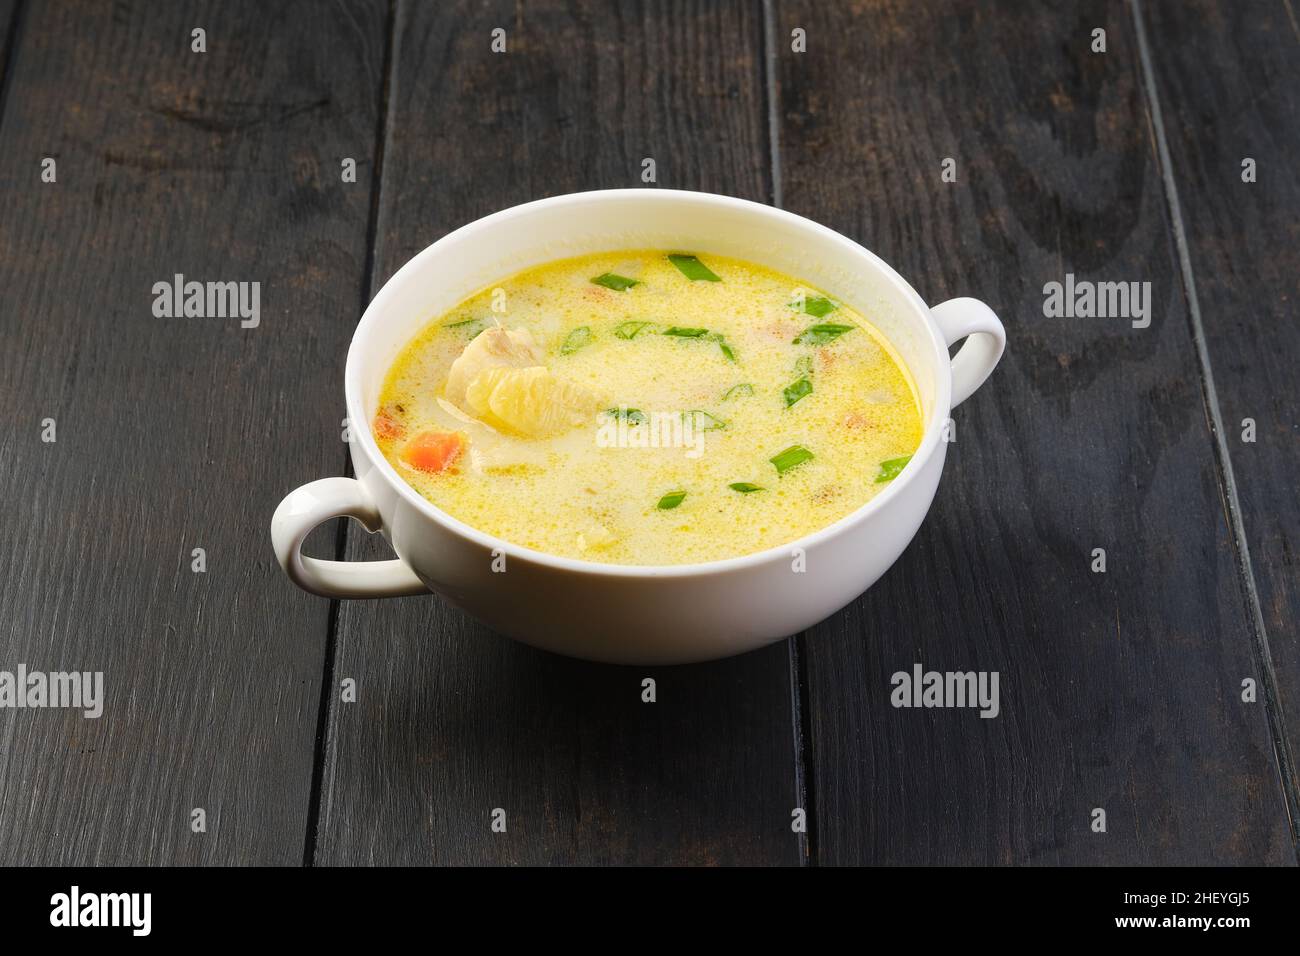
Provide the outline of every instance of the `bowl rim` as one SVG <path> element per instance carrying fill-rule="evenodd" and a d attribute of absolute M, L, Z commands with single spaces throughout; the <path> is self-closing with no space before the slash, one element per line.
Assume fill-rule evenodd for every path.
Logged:
<path fill-rule="evenodd" d="M 655 187 L 596 190 L 558 195 L 509 207 L 452 230 L 408 260 L 384 284 L 366 308 L 350 342 L 345 369 L 345 398 L 349 419 L 349 452 L 363 451 L 369 463 L 414 509 L 454 533 L 493 552 L 557 570 L 613 578 L 671 578 L 725 575 L 785 558 L 797 548 L 806 552 L 886 508 L 924 468 L 939 446 L 941 431 L 951 411 L 951 377 L 949 349 L 927 305 L 911 285 L 885 261 L 855 241 L 808 218 L 763 203 L 711 193 Z M 639 201 L 682 201 L 727 208 L 752 215 L 782 220 L 861 257 L 896 289 L 922 319 L 936 356 L 936 390 L 933 412 L 913 457 L 887 489 L 836 521 L 792 541 L 748 554 L 705 562 L 665 565 L 618 564 L 563 557 L 511 542 L 471 526 L 437 507 L 404 480 L 379 450 L 360 399 L 361 356 L 365 340 L 380 323 L 395 289 L 438 256 L 441 246 L 496 227 L 525 211 L 549 207 L 581 209 L 585 205 L 617 198 L 634 198 Z"/>

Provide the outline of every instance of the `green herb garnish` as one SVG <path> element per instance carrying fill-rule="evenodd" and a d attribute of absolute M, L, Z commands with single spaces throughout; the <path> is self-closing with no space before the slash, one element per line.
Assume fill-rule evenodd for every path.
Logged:
<path fill-rule="evenodd" d="M 776 467 L 778 474 L 782 474 L 796 466 L 815 457 L 812 452 L 800 445 L 793 445 L 768 460 Z"/>
<path fill-rule="evenodd" d="M 484 323 L 483 319 L 472 317 L 445 324 L 442 328 L 451 329 L 461 328 L 472 332 L 471 339 L 483 331 Z"/>
<path fill-rule="evenodd" d="M 788 409 L 803 398 L 812 393 L 813 389 L 812 385 L 808 378 L 804 377 L 784 389 L 784 393 L 785 404 Z"/>
<path fill-rule="evenodd" d="M 717 342 L 724 357 L 733 363 L 737 361 L 733 348 L 725 341 L 725 337 L 721 333 L 711 332 L 706 328 L 673 326 L 663 330 L 660 334 L 668 336 L 686 339 L 703 339 L 709 341 Z"/>
<path fill-rule="evenodd" d="M 732 398 L 745 395 L 751 396 L 755 393 L 752 384 L 748 383 L 742 383 L 736 385 L 731 388 L 722 396 L 721 401 L 725 402 Z"/>
<path fill-rule="evenodd" d="M 746 482 L 736 482 L 729 485 L 731 489 L 744 494 L 765 490 L 765 488 Z"/>
<path fill-rule="evenodd" d="M 616 291 L 624 291 L 641 283 L 637 280 L 608 272 L 589 280 L 592 283 Z"/>
<path fill-rule="evenodd" d="M 656 506 L 660 510 L 670 510 L 679 506 L 684 499 L 687 493 L 684 491 L 676 491 L 663 495 Z"/>
<path fill-rule="evenodd" d="M 583 326 L 574 329 L 569 333 L 560 349 L 561 354 L 570 354 L 589 344 L 594 337 L 590 327 Z"/>
<path fill-rule="evenodd" d="M 787 305 L 796 312 L 802 312 L 817 318 L 821 318 L 838 309 L 840 304 L 825 296 L 807 294 L 802 289 L 797 291 L 796 295 Z"/>
<path fill-rule="evenodd" d="M 604 413 L 616 419 L 624 419 L 631 425 L 636 425 L 643 424 L 646 420 L 644 413 L 637 409 L 624 407 L 620 407 L 607 409 Z"/>
<path fill-rule="evenodd" d="M 837 324 L 814 324 L 794 338 L 793 344 L 821 345 L 833 341 L 843 334 L 854 329 L 854 326 Z"/>
<path fill-rule="evenodd" d="M 706 431 L 723 429 L 727 426 L 727 422 L 718 418 L 703 410 L 696 409 L 684 412 L 683 417 L 689 417 L 693 427 Z"/>
<path fill-rule="evenodd" d="M 794 368 L 795 375 L 801 377 L 809 377 L 813 374 L 814 368 L 814 363 L 811 355 L 802 355 L 796 362 Z"/>
<path fill-rule="evenodd" d="M 895 478 L 911 460 L 912 455 L 909 455 L 887 460 L 881 462 L 880 471 L 875 480 L 876 483 L 881 483 L 889 481 Z"/>
<path fill-rule="evenodd" d="M 803 312 L 816 318 L 821 318 L 838 308 L 837 304 L 828 298 L 821 296 L 817 296 L 803 299 Z M 797 308 L 798 302 L 792 304 Z"/>
<path fill-rule="evenodd" d="M 646 321 L 630 321 L 620 324 L 614 331 L 614 335 L 619 338 L 629 340 L 636 338 L 643 330 L 653 326 L 653 323 Z"/>
<path fill-rule="evenodd" d="M 669 254 L 667 257 L 685 277 L 693 281 L 705 281 L 718 282 L 722 280 L 699 260 L 696 256 L 687 254 Z"/>

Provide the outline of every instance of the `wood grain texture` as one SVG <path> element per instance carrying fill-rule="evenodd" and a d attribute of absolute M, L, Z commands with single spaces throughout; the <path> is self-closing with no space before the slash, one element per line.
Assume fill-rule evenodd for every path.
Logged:
<path fill-rule="evenodd" d="M 267 540 L 270 514 L 286 490 L 343 466 L 341 366 L 362 289 L 386 8 L 380 3 L 353 3 L 323 17 L 315 3 L 33 3 L 25 13 L 0 126 L 0 347 L 5 383 L 0 392 L 0 494 L 8 504 L 0 559 L 0 669 L 104 671 L 106 701 L 98 721 L 67 710 L 0 710 L 0 862 L 4 864 L 301 863 L 304 850 L 328 606 L 285 582 Z M 196 280 L 261 282 L 261 325 L 243 330 L 237 318 L 155 318 L 152 287 L 177 273 Z M 343 156 L 359 159 L 358 184 L 339 182 Z M 57 183 L 41 183 L 41 159 L 57 159 Z M 190 52 L 190 30 L 207 30 L 207 53 Z M 191 809 L 206 809 L 207 833 L 191 833 Z M 206 549 L 207 573 L 191 572 L 193 548 Z M 57 442 L 42 443 L 42 418 L 56 419 Z"/>
<path fill-rule="evenodd" d="M 957 436 L 931 516 L 898 565 L 851 609 L 807 635 L 804 646 L 819 860 L 829 863 L 1289 863 L 1294 857 L 1264 709 L 1240 700 L 1240 682 L 1257 672 L 1183 298 L 1144 103 L 1131 19 L 1122 3 L 994 4 L 926 2 L 782 3 L 776 6 L 785 205 L 862 241 L 910 278 L 929 302 L 970 294 L 990 302 L 1008 328 L 1008 353 L 990 382 L 955 413 Z M 1001 715 L 985 721 L 969 710 L 894 709 L 889 677 L 917 662 L 936 670 L 987 670 L 1001 674 Z M 1126 319 L 1045 319 L 1043 285 L 1071 273 L 1092 281 L 1151 281 L 1154 305 L 1151 327 L 1134 330 Z M 791 53 L 788 39 L 795 26 L 807 30 L 808 53 Z M 1107 29 L 1108 52 L 1089 51 L 1092 28 Z M 1093 548 L 1107 550 L 1107 573 L 1089 571 Z M 1094 807 L 1107 810 L 1107 833 L 1090 831 Z M 943 158 L 956 158 L 957 183 L 941 182 Z"/>
<path fill-rule="evenodd" d="M 1297 638 L 1300 603 L 1300 371 L 1300 182 L 1294 173 L 1300 152 L 1300 31 L 1294 3 L 1253 1 L 1229 6 L 1200 1 L 1185 5 L 1143 4 L 1176 184 L 1187 234 L 1191 266 L 1242 513 L 1267 644 L 1260 656 L 1273 663 L 1277 684 L 1275 732 L 1289 753 L 1293 829 L 1299 826 L 1295 757 L 1300 747 L 1300 642 Z M 1255 160 L 1256 182 L 1243 182 L 1243 159 Z M 1243 441 L 1245 419 L 1255 421 L 1255 442 Z"/>
<path fill-rule="evenodd" d="M 0 0 L 0 493 L 8 503 L 0 550 L 0 670 L 103 670 L 107 702 L 98 721 L 68 710 L 0 710 L 0 864 L 296 864 L 545 863 L 806 863 L 789 818 L 807 770 L 814 863 L 1295 863 L 1275 747 L 1300 748 L 1300 646 L 1296 641 L 1300 389 L 1295 388 L 1300 37 L 1294 1 L 1143 3 L 1199 302 L 1268 641 L 1256 636 L 1235 545 L 1127 4 L 773 0 L 780 181 L 770 171 L 762 5 L 744 0 L 472 2 L 107 3 Z M 569 661 L 507 642 L 435 598 L 332 604 L 297 591 L 276 568 L 266 529 L 286 490 L 344 468 L 342 366 L 359 308 L 410 256 L 457 226 L 515 203 L 580 189 L 639 185 L 642 158 L 655 158 L 660 185 L 772 199 L 856 238 L 898 267 L 931 303 L 966 294 L 986 299 L 1008 325 L 1009 353 L 991 381 L 955 413 L 958 434 L 932 515 L 896 568 L 856 604 L 798 641 L 809 767 L 797 760 L 788 645 L 698 668 L 615 668 Z M 934 669 L 999 671 L 1002 714 L 891 708 L 890 675 L 917 662 Z M 1152 282 L 1154 321 L 1044 318 L 1042 286 L 1069 273 L 1089 280 Z M 261 282 L 262 321 L 154 318 L 152 284 L 180 272 L 190 279 Z M 1276 708 L 1240 702 L 1240 682 L 1275 668 Z M 382 542 L 349 529 L 349 558 L 386 557 Z M 358 704 L 337 703 L 342 678 L 358 680 Z M 341 158 L 357 159 L 358 183 L 340 182 Z M 44 157 L 58 159 L 58 183 L 39 181 Z M 1241 183 L 1242 157 L 1258 161 L 1258 183 Z M 193 27 L 207 29 L 208 53 L 190 52 Z M 1090 832 L 1092 808 L 1107 809 L 1107 834 Z M 1088 50 L 1096 26 L 1109 31 L 1105 55 Z M 208 833 L 190 832 L 192 808 L 207 810 Z M 490 53 L 494 27 L 507 30 L 508 53 Z M 658 703 L 640 702 L 645 676 L 657 679 Z M 1107 573 L 1089 571 L 1095 547 L 1107 549 Z M 489 831 L 495 807 L 507 810 L 508 832 Z M 943 158 L 956 159 L 958 182 L 940 181 Z M 1257 442 L 1239 441 L 1244 417 L 1257 421 Z M 790 51 L 793 28 L 807 31 L 808 52 Z M 44 418 L 57 420 L 57 443 L 40 441 Z M 327 527 L 313 537 L 317 554 L 335 547 Z M 191 573 L 195 547 L 206 549 L 208 572 Z"/>
<path fill-rule="evenodd" d="M 522 863 L 797 863 L 802 849 L 789 821 L 797 803 L 787 647 L 780 645 L 716 665 L 666 669 L 617 668 L 579 663 L 532 650 L 495 635 L 434 597 L 343 605 L 338 626 L 336 680 L 357 679 L 358 703 L 333 704 L 316 861 L 321 864 Z M 384 278 L 441 234 L 483 215 L 524 201 L 582 189 L 640 185 L 641 158 L 656 159 L 659 186 L 705 189 L 763 200 L 769 193 L 759 5 L 741 2 L 598 3 L 402 4 L 399 10 L 376 272 Z M 375 541 L 349 533 L 348 553 L 354 560 L 382 556 Z M 507 30 L 508 53 L 492 54 L 490 32 L 498 26 Z M 658 703 L 641 703 L 641 679 L 656 678 Z M 506 810 L 507 833 L 490 832 L 492 809 Z"/>

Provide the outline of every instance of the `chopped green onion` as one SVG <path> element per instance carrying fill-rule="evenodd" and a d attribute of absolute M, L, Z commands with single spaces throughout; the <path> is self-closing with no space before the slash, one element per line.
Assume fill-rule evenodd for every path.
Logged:
<path fill-rule="evenodd" d="M 715 282 L 721 281 L 720 277 L 715 274 L 694 255 L 684 254 L 671 254 L 667 257 L 685 277 L 693 281 L 701 280 Z"/>
<path fill-rule="evenodd" d="M 722 396 L 721 401 L 725 402 L 734 397 L 745 395 L 751 396 L 755 393 L 752 384 L 748 383 L 742 383 L 736 385 L 731 388 Z"/>
<path fill-rule="evenodd" d="M 792 468 L 815 457 L 812 452 L 800 445 L 794 445 L 784 450 L 768 460 L 776 467 L 778 474 L 782 474 Z"/>
<path fill-rule="evenodd" d="M 649 327 L 653 327 L 653 323 L 646 321 L 629 321 L 621 324 L 614 330 L 614 335 L 619 338 L 629 340 L 636 338 L 642 331 Z"/>
<path fill-rule="evenodd" d="M 638 280 L 607 272 L 590 280 L 591 283 L 616 291 L 624 291 L 639 284 Z"/>
<path fill-rule="evenodd" d="M 816 318 L 821 318 L 839 308 L 839 304 L 826 296 L 807 295 L 801 289 L 793 300 L 788 303 L 789 307 L 797 312 L 803 312 Z"/>
<path fill-rule="evenodd" d="M 881 483 L 889 481 L 895 478 L 911 460 L 912 455 L 909 455 L 887 460 L 881 462 L 880 471 L 875 480 L 876 483 Z"/>
<path fill-rule="evenodd" d="M 470 342 L 487 328 L 486 320 L 478 318 L 471 318 L 446 324 L 442 328 L 453 329 L 458 329 L 468 333 Z"/>
<path fill-rule="evenodd" d="M 811 355 L 802 355 L 796 362 L 794 368 L 795 375 L 801 377 L 809 377 L 813 374 L 814 368 L 814 363 Z"/>
<path fill-rule="evenodd" d="M 560 354 L 570 354 L 580 349 L 590 343 L 594 337 L 589 327 L 583 326 L 574 329 L 569 333 L 560 349 Z"/>
<path fill-rule="evenodd" d="M 812 385 L 808 378 L 804 377 L 784 389 L 784 396 L 787 409 L 792 406 L 803 398 L 812 393 L 813 389 Z"/>
<path fill-rule="evenodd" d="M 663 495 L 656 506 L 660 510 L 670 510 L 679 506 L 686 496 L 686 491 L 676 491 Z"/>
<path fill-rule="evenodd" d="M 765 490 L 763 487 L 746 482 L 736 482 L 729 485 L 731 489 L 744 494 Z"/>
<path fill-rule="evenodd" d="M 637 425 L 645 422 L 646 418 L 643 412 L 637 409 L 620 406 L 620 407 L 607 409 L 604 413 L 616 419 L 624 419 L 631 425 Z"/>
<path fill-rule="evenodd" d="M 441 327 L 449 329 L 464 329 L 472 333 L 471 339 L 475 337 L 482 332 L 485 326 L 483 319 L 472 317 L 445 324 Z"/>
<path fill-rule="evenodd" d="M 837 310 L 837 305 L 828 298 L 820 297 L 805 298 L 803 312 L 816 318 L 821 318 L 833 311 Z"/>
<path fill-rule="evenodd" d="M 723 429 L 727 426 L 727 422 L 718 418 L 703 410 L 696 409 L 683 413 L 684 418 L 688 416 L 693 427 L 706 431 Z"/>
<path fill-rule="evenodd" d="M 717 342 L 724 357 L 733 363 L 737 361 L 735 353 L 731 346 L 725 341 L 725 337 L 721 333 L 711 332 L 706 328 L 673 326 L 662 331 L 661 335 L 689 339 L 703 339 L 709 341 Z"/>
<path fill-rule="evenodd" d="M 843 334 L 854 329 L 854 326 L 837 324 L 819 324 L 810 327 L 794 338 L 793 344 L 821 345 L 833 341 Z"/>

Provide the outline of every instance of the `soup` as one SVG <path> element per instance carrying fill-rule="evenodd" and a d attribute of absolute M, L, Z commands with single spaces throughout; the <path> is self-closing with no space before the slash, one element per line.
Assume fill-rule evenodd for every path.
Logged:
<path fill-rule="evenodd" d="M 381 451 L 400 476 L 437 507 L 469 525 L 512 543 L 563 557 L 618 564 L 671 565 L 736 557 L 791 542 L 852 513 L 896 479 L 919 444 L 923 426 L 916 389 L 903 363 L 884 337 L 852 308 L 773 270 L 726 257 L 652 251 L 626 251 L 577 257 L 529 269 L 472 296 L 429 324 L 401 351 L 386 377 L 372 428 Z"/>

